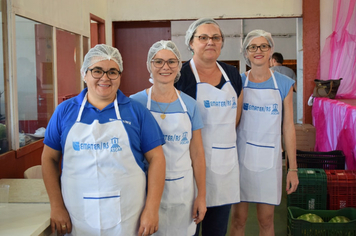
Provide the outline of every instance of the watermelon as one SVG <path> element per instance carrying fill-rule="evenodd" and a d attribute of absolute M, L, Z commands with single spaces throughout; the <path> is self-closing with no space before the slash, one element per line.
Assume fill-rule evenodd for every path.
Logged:
<path fill-rule="evenodd" d="M 320 223 L 324 222 L 322 218 L 319 216 L 315 214 L 309 213 L 305 214 L 304 214 L 298 217 L 297 219 L 305 220 L 309 222 L 316 223 Z"/>
<path fill-rule="evenodd" d="M 329 222 L 330 223 L 346 223 L 350 221 L 350 219 L 344 216 L 336 216 L 332 218 Z"/>

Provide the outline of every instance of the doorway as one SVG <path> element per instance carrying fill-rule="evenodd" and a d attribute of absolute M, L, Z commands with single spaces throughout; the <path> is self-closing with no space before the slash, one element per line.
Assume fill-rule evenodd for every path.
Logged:
<path fill-rule="evenodd" d="M 160 40 L 171 40 L 171 25 L 170 21 L 154 22 L 147 21 L 145 22 L 113 22 L 113 33 L 114 37 L 113 42 L 113 46 L 119 49 L 122 56 L 124 70 L 121 79 L 120 90 L 127 96 L 129 96 L 151 86 L 150 82 L 148 80 L 150 76 L 147 70 L 146 62 L 149 48 L 156 42 Z"/>

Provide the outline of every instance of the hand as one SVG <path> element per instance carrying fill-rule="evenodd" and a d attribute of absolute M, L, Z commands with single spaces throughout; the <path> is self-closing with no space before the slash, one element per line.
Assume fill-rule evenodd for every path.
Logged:
<path fill-rule="evenodd" d="M 140 225 L 139 229 L 138 236 L 147 236 L 151 235 L 157 231 L 158 229 L 159 218 L 158 211 L 149 210 L 145 208 L 142 213 L 140 219 Z"/>
<path fill-rule="evenodd" d="M 201 222 L 204 218 L 205 214 L 207 210 L 206 206 L 206 202 L 205 197 L 197 197 L 194 202 L 193 209 L 193 218 L 195 223 L 197 224 Z"/>
<path fill-rule="evenodd" d="M 59 208 L 52 208 L 51 211 L 51 225 L 52 233 L 54 233 L 56 229 L 57 231 L 58 236 L 59 235 L 63 235 L 67 233 L 70 233 L 72 230 L 71 220 L 68 212 L 65 208 L 61 207 L 57 207 Z"/>
<path fill-rule="evenodd" d="M 286 183 L 286 190 L 288 195 L 296 191 L 299 183 L 297 172 L 293 171 L 288 171 Z"/>

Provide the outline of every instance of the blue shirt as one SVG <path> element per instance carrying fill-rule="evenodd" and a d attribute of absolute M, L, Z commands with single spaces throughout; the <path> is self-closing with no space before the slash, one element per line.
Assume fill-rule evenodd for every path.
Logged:
<path fill-rule="evenodd" d="M 139 166 L 145 171 L 145 162 L 144 153 L 148 152 L 156 147 L 165 143 L 163 134 L 156 121 L 149 111 L 139 103 L 127 97 L 118 89 L 117 98 L 120 115 L 125 129 L 128 135 L 131 149 Z M 76 121 L 81 104 L 88 89 L 84 89 L 79 95 L 63 102 L 56 108 L 49 122 L 45 133 L 44 144 L 53 149 L 63 152 L 68 133 L 71 128 Z M 110 119 L 117 119 L 113 102 L 102 110 L 100 110 L 93 106 L 88 102 L 86 102 L 80 122 L 87 124 L 91 124 L 94 120 L 98 120 L 100 124 L 110 122 Z"/>
<path fill-rule="evenodd" d="M 204 127 L 200 112 L 197 106 L 196 100 L 195 100 L 186 94 L 182 92 L 181 91 L 180 96 L 187 108 L 188 115 L 191 121 L 192 127 L 192 131 L 200 129 Z M 171 104 L 165 103 L 159 103 L 159 107 L 156 102 L 152 100 L 151 103 L 151 110 L 157 112 L 161 112 L 161 109 L 165 109 L 169 104 L 169 106 L 167 109 L 166 114 L 173 113 L 180 113 L 184 112 L 179 100 L 179 99 L 174 100 L 176 101 L 171 102 Z M 146 107 L 147 107 L 147 104 L 148 96 L 145 89 L 129 97 L 135 100 L 136 100 Z"/>

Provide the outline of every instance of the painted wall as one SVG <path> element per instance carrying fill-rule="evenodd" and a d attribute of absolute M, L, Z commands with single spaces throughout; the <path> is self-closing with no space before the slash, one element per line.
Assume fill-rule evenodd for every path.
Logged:
<path fill-rule="evenodd" d="M 111 17 L 113 21 L 130 21 L 153 20 L 170 20 L 193 19 L 204 17 L 217 18 L 223 19 L 240 18 L 271 17 L 298 17 L 302 15 L 302 0 L 247 0 L 228 0 L 218 1 L 196 0 L 192 1 L 188 0 L 169 1 L 165 0 L 152 0 L 148 1 L 136 0 L 108 0 L 108 5 L 110 5 L 111 13 Z"/>
<path fill-rule="evenodd" d="M 329 0 L 321 0 L 320 3 L 320 49 L 321 53 L 324 47 L 326 38 L 329 37 L 332 32 L 333 10 L 333 1 Z"/>
<path fill-rule="evenodd" d="M 91 13 L 103 19 L 108 22 L 111 29 L 111 20 L 109 17 L 107 5 L 107 0 L 49 0 L 12 0 L 12 11 L 27 18 L 57 27 L 68 31 L 90 37 L 90 13 Z"/>

